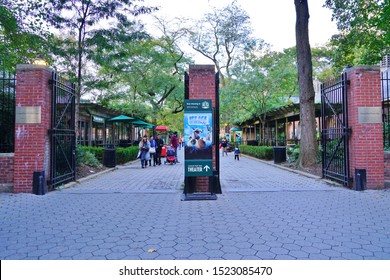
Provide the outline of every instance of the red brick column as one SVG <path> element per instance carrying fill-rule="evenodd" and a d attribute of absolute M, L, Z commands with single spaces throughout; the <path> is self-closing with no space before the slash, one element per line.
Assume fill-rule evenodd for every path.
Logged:
<path fill-rule="evenodd" d="M 350 84 L 348 88 L 348 105 L 349 125 L 352 129 L 352 134 L 350 138 L 350 171 L 351 176 L 355 177 L 355 169 L 366 169 L 367 179 L 367 189 L 384 189 L 384 157 L 382 119 L 382 106 L 381 89 L 380 72 L 379 67 L 368 67 L 360 66 L 349 69 L 347 73 Z"/>
<path fill-rule="evenodd" d="M 215 74 L 215 70 L 214 65 L 189 65 L 189 99 L 211 99 L 213 108 L 216 106 L 216 97 Z M 196 177 L 196 192 L 209 192 L 209 177 Z M 216 146 L 214 143 L 213 148 L 213 169 L 217 168 L 216 167 L 216 159 L 215 154 L 216 150 Z M 219 133 L 215 131 L 214 133 Z M 217 120 L 213 120 L 214 122 Z"/>
<path fill-rule="evenodd" d="M 48 67 L 36 65 L 18 65 L 16 76 L 16 113 L 15 136 L 14 171 L 14 192 L 18 193 L 22 192 L 31 193 L 32 191 L 33 171 L 44 171 L 47 179 L 49 175 L 50 147 L 49 143 L 48 130 L 50 128 L 51 114 L 51 89 L 49 82 L 53 71 Z"/>

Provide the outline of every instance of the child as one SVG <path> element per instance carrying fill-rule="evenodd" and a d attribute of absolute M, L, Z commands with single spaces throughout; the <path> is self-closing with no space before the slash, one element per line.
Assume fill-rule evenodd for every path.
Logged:
<path fill-rule="evenodd" d="M 236 146 L 234 152 L 234 159 L 237 160 L 235 159 L 239 160 L 240 151 L 238 147 L 239 146 Z"/>

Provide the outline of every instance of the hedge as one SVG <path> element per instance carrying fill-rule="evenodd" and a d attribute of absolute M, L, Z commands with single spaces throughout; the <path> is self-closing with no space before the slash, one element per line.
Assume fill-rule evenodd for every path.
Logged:
<path fill-rule="evenodd" d="M 116 164 L 120 165 L 136 159 L 139 150 L 138 146 L 129 146 L 131 147 L 123 148 L 116 148 Z M 77 148 L 82 150 L 90 152 L 95 155 L 95 156 L 99 161 L 99 162 L 103 164 L 104 148 L 102 147 L 81 146 Z"/>
<path fill-rule="evenodd" d="M 272 160 L 273 158 L 273 147 L 267 146 L 254 146 L 244 145 L 240 145 L 240 149 L 241 153 L 256 157 L 257 158 L 267 160 Z"/>

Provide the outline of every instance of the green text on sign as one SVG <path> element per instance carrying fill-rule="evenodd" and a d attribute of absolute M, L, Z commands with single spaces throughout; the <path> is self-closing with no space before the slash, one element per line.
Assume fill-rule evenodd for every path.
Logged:
<path fill-rule="evenodd" d="M 189 177 L 202 176 L 211 176 L 213 175 L 212 164 L 212 160 L 186 160 L 185 163 L 185 176 Z"/>

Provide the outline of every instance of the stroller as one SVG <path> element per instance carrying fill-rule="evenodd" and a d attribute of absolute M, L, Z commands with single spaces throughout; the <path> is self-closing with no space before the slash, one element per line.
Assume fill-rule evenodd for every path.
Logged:
<path fill-rule="evenodd" d="M 164 163 L 164 164 L 168 163 L 172 164 L 176 164 L 176 160 L 175 151 L 173 147 L 167 147 L 166 152 L 166 159 Z"/>

